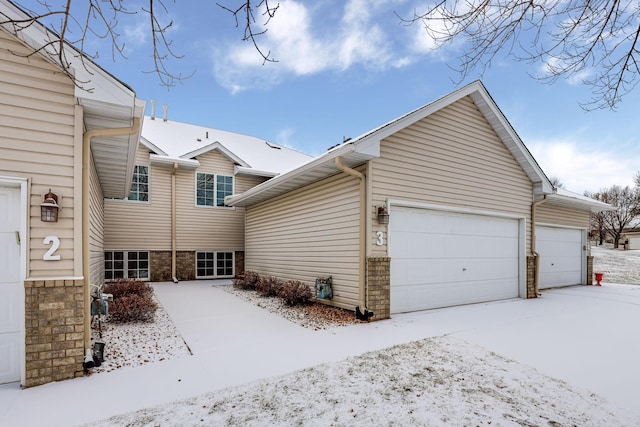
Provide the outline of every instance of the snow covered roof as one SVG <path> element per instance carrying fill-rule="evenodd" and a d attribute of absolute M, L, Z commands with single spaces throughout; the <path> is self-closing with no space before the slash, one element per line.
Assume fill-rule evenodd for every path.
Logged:
<path fill-rule="evenodd" d="M 179 165 L 186 165 L 196 157 L 212 150 L 218 150 L 236 165 L 235 169 L 236 173 L 243 174 L 265 176 L 274 176 L 291 170 L 309 161 L 312 157 L 296 150 L 255 137 L 208 127 L 145 116 L 142 131 L 141 143 L 155 153 L 151 160 L 160 163 L 164 163 L 176 160 Z M 193 163 L 196 168 L 198 163 Z"/>

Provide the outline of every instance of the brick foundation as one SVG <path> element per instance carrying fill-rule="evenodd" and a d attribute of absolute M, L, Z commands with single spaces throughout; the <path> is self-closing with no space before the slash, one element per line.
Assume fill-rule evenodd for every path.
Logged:
<path fill-rule="evenodd" d="M 593 285 L 594 280 L 593 261 L 594 257 L 592 256 L 587 256 L 587 264 L 586 285 Z"/>
<path fill-rule="evenodd" d="M 171 251 L 150 251 L 150 280 L 155 282 L 160 281 L 171 281 Z"/>
<path fill-rule="evenodd" d="M 194 251 L 178 251 L 176 254 L 176 269 L 177 279 L 180 281 L 195 280 L 195 267 L 196 255 Z"/>
<path fill-rule="evenodd" d="M 235 265 L 234 264 L 235 271 L 235 275 L 237 275 L 244 271 L 244 267 L 245 255 L 244 251 L 235 251 L 234 255 Z"/>
<path fill-rule="evenodd" d="M 84 343 L 84 280 L 53 280 L 39 281 L 25 281 L 25 342 L 26 376 L 24 386 L 29 387 L 76 377 L 83 375 Z"/>
<path fill-rule="evenodd" d="M 375 313 L 371 320 L 380 320 L 390 318 L 390 257 L 371 257 L 367 259 L 367 274 L 366 278 L 367 290 L 367 308 Z"/>
<path fill-rule="evenodd" d="M 527 256 L 526 263 L 527 263 L 526 282 L 526 294 L 527 292 L 526 298 L 538 298 L 535 291 L 536 269 L 536 256 Z"/>

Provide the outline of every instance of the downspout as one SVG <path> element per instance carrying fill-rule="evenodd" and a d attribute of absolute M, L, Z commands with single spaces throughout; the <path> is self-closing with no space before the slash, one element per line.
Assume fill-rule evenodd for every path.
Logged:
<path fill-rule="evenodd" d="M 127 136 L 138 132 L 140 128 L 140 118 L 134 117 L 132 126 L 127 128 L 116 128 L 94 129 L 86 131 L 83 135 L 82 170 L 82 254 L 83 274 L 85 282 L 84 287 L 84 301 L 85 305 L 84 330 L 85 351 L 88 357 L 91 355 L 91 333 L 90 329 L 91 317 L 90 276 L 90 187 L 89 183 L 90 177 L 90 173 L 91 151 L 90 147 L 91 139 L 95 137 L 106 137 Z"/>
<path fill-rule="evenodd" d="M 171 271 L 172 279 L 174 283 L 178 283 L 177 275 L 176 271 L 177 259 L 176 227 L 176 175 L 178 167 L 177 162 L 174 162 L 172 170 L 171 183 L 171 244 L 172 248 Z"/>
<path fill-rule="evenodd" d="M 360 204 L 359 239 L 359 249 L 360 253 L 359 260 L 359 305 L 356 309 L 356 316 L 362 320 L 367 320 L 375 314 L 366 308 L 365 288 L 366 274 L 365 256 L 366 248 L 366 179 L 365 175 L 344 165 L 340 156 L 335 158 L 335 165 L 339 170 L 355 177 L 359 179 Z"/>
<path fill-rule="evenodd" d="M 537 298 L 542 295 L 539 292 L 539 277 L 540 261 L 540 257 L 536 249 L 536 211 L 537 207 L 547 201 L 547 195 L 544 195 L 542 199 L 532 204 L 531 213 L 531 250 L 535 258 L 535 271 L 534 288 L 534 292 Z"/>

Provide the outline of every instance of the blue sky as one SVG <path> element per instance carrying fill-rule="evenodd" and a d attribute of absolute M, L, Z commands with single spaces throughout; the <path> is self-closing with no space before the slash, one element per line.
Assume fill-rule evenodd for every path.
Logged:
<path fill-rule="evenodd" d="M 156 76 L 142 72 L 150 69 L 150 37 L 145 28 L 148 19 L 139 14 L 120 22 L 121 41 L 125 42 L 126 60 L 118 57 L 113 61 L 105 41 L 94 41 L 86 47 L 100 51 L 98 63 L 134 89 L 140 99 L 157 99 L 157 116 L 162 114 L 162 105 L 167 104 L 170 119 L 253 135 L 316 155 L 347 137 L 354 137 L 460 87 L 458 74 L 453 70 L 463 45 L 434 51 L 432 42 L 419 25 L 403 26 L 396 14 L 409 17 L 429 3 L 421 0 L 333 0 L 302 1 L 281 0 L 279 10 L 259 42 L 278 62 L 264 64 L 250 43 L 240 41 L 242 33 L 231 16 L 212 2 L 182 0 L 175 3 L 165 0 L 174 24 L 168 34 L 174 50 L 185 57 L 167 62 L 173 72 L 187 75 L 196 70 L 195 75 L 169 89 L 160 85 Z M 594 191 L 614 184 L 633 185 L 633 173 L 640 170 L 640 89 L 626 96 L 615 112 L 608 110 L 584 111 L 578 103 L 589 101 L 592 95 L 589 87 L 570 80 L 558 80 L 551 86 L 530 77 L 540 73 L 544 64 L 521 63 L 500 55 L 481 76 L 479 70 L 468 77 L 462 85 L 480 77 L 499 106 L 549 177 L 557 176 L 572 192 Z M 229 0 L 221 2 L 230 5 L 238 2 Z M 258 16 L 258 29 L 263 20 Z"/>

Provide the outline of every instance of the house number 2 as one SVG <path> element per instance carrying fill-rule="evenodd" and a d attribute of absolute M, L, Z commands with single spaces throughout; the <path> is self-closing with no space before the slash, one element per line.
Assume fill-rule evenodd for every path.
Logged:
<path fill-rule="evenodd" d="M 384 233 L 383 231 L 380 231 L 376 232 L 376 234 L 377 238 L 376 243 L 377 246 L 383 246 L 384 244 Z"/>
<path fill-rule="evenodd" d="M 43 261 L 57 261 L 61 259 L 61 255 L 55 255 L 55 253 L 58 249 L 60 245 L 60 241 L 59 237 L 55 236 L 48 236 L 43 239 L 43 244 L 47 245 L 51 245 L 47 252 L 43 256 Z"/>

